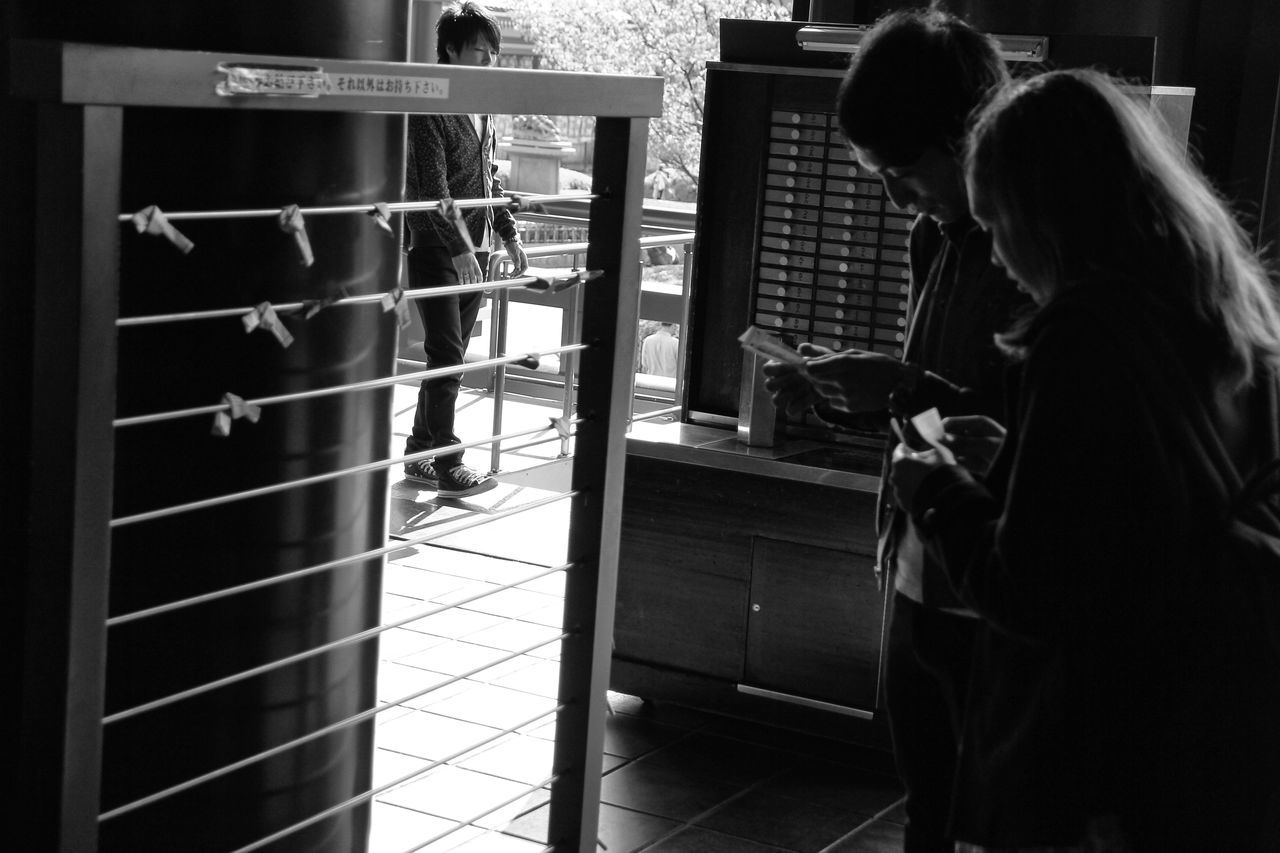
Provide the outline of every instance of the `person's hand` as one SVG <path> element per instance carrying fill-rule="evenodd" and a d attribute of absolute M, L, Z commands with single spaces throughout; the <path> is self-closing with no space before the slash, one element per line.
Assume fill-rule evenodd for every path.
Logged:
<path fill-rule="evenodd" d="M 993 419 L 980 415 L 947 417 L 942 421 L 945 432 L 943 443 L 954 453 L 957 462 L 976 475 L 986 475 L 1000 448 L 1006 433 L 1005 428 Z"/>
<path fill-rule="evenodd" d="M 921 451 L 913 450 L 900 442 L 894 449 L 889 477 L 895 499 L 899 507 L 909 511 L 920 483 L 933 470 L 949 463 L 944 460 L 938 450 L 932 448 Z"/>
<path fill-rule="evenodd" d="M 820 397 L 799 365 L 769 359 L 762 367 L 762 372 L 766 375 L 765 388 L 771 392 L 773 404 L 792 416 L 799 416 L 819 401 Z M 806 342 L 799 345 L 796 350 L 806 358 L 816 357 L 831 354 L 832 350 Z"/>
<path fill-rule="evenodd" d="M 483 282 L 485 278 L 484 273 L 481 269 L 474 253 L 466 252 L 453 256 L 452 260 L 460 284 L 475 284 Z"/>
<path fill-rule="evenodd" d="M 890 394 L 902 379 L 906 368 L 902 362 L 886 354 L 859 350 L 828 354 L 808 361 L 807 370 L 812 387 L 836 410 L 853 413 L 886 409 Z"/>
<path fill-rule="evenodd" d="M 514 270 L 514 275 L 519 275 L 523 273 L 528 269 L 529 263 L 525 252 L 522 245 L 519 240 L 511 240 L 504 244 L 505 248 Z"/>

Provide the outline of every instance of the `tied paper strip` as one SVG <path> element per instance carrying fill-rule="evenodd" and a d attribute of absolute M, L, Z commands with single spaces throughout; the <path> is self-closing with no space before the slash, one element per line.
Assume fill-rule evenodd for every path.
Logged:
<path fill-rule="evenodd" d="M 381 229 L 382 228 L 390 237 L 394 238 L 396 234 L 389 221 L 390 211 L 388 204 L 384 202 L 378 202 L 373 204 L 373 209 L 367 213 Z"/>
<path fill-rule="evenodd" d="M 582 283 L 596 279 L 603 275 L 603 270 L 594 270 L 530 268 L 524 274 L 535 278 L 535 281 L 525 285 L 525 289 L 543 293 L 555 294 Z"/>
<path fill-rule="evenodd" d="M 568 419 L 564 416 L 550 418 L 550 424 L 554 427 L 560 438 L 567 439 L 571 437 L 571 432 Z"/>
<path fill-rule="evenodd" d="M 398 286 L 382 295 L 381 302 L 384 312 L 394 310 L 397 315 L 399 329 L 406 329 L 412 324 L 408 309 L 408 304 L 404 297 L 404 290 Z"/>
<path fill-rule="evenodd" d="M 139 234 L 145 233 L 153 235 L 163 236 L 184 254 L 188 254 L 194 247 L 192 241 L 176 229 L 157 206 L 151 205 L 133 214 L 131 220 Z"/>
<path fill-rule="evenodd" d="M 292 234 L 300 254 L 300 259 L 303 266 L 309 267 L 313 265 L 314 258 L 301 211 L 298 205 L 294 204 L 283 208 L 278 216 L 278 224 L 281 230 L 287 233 Z"/>
<path fill-rule="evenodd" d="M 295 340 L 282 322 L 269 302 L 262 302 L 242 318 L 246 333 L 261 328 L 272 333 L 283 347 L 287 347 Z"/>
<path fill-rule="evenodd" d="M 440 200 L 441 212 L 453 226 L 465 244 L 469 252 L 475 254 L 475 248 L 463 218 L 462 210 L 453 199 L 447 197 Z"/>
<path fill-rule="evenodd" d="M 233 419 L 245 418 L 252 423 L 257 423 L 261 414 L 260 406 L 246 402 L 240 397 L 229 392 L 223 395 L 223 402 L 229 407 L 229 411 L 225 410 L 216 413 L 212 431 L 213 435 L 223 437 L 229 436 Z"/>

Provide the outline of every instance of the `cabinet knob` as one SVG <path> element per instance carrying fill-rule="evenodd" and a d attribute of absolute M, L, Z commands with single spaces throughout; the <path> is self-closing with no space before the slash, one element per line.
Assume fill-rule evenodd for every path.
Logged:
<path fill-rule="evenodd" d="M 759 604 L 752 604 L 752 608 L 753 612 L 758 612 L 762 609 L 761 608 Z"/>

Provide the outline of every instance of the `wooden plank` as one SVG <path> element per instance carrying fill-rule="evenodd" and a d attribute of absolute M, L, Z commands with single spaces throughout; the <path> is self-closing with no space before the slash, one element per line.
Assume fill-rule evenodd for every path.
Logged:
<path fill-rule="evenodd" d="M 25 40 L 15 40 L 12 51 L 14 93 L 21 97 L 81 104 L 192 108 L 405 113 L 473 113 L 579 115 L 607 117 L 653 117 L 662 114 L 662 78 L 503 68 L 475 68 L 433 64 L 380 62 L 233 53 L 210 53 Z M 307 88 L 270 94 L 218 95 L 217 86 L 228 78 L 218 67 L 230 65 L 275 70 L 273 79 L 282 85 L 299 83 L 314 69 L 323 74 L 323 94 Z"/>

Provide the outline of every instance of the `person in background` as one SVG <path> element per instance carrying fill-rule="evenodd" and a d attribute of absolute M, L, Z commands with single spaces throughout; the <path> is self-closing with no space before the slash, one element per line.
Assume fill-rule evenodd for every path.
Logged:
<path fill-rule="evenodd" d="M 896 448 L 892 476 L 895 494 L 962 598 L 981 618 L 957 782 L 956 831 L 964 850 L 1145 851 L 1280 851 L 1280 657 L 1264 640 L 1277 618 L 1261 597 L 1241 593 L 1233 569 L 1205 556 L 1225 512 L 1203 480 L 1205 445 L 1184 433 L 1195 411 L 1203 411 L 1235 468 L 1247 472 L 1271 457 L 1280 355 L 1280 320 L 1274 284 L 1224 202 L 1166 136 L 1147 103 L 1097 71 L 1073 70 L 1034 76 L 1002 92 L 977 118 L 966 159 L 973 216 L 992 237 L 996 257 L 1034 302 L 1035 310 L 999 339 L 1018 370 L 1006 419 L 1010 431 L 983 481 L 932 453 Z"/>
<path fill-rule="evenodd" d="M 907 9 L 884 15 L 864 37 L 839 89 L 836 107 L 841 128 L 863 174 L 878 178 L 895 206 L 918 213 L 909 240 L 910 284 L 904 359 L 863 351 L 832 352 L 809 343 L 800 346 L 808 362 L 804 373 L 776 361 L 763 367 L 776 405 L 797 413 L 812 405 L 819 417 L 833 423 L 876 427 L 886 432 L 891 411 L 901 420 L 934 406 L 944 414 L 997 415 L 1001 410 L 1004 361 L 992 338 L 1008 325 L 1023 299 L 991 257 L 991 240 L 970 217 L 963 175 L 962 150 L 967 120 L 980 104 L 1009 80 L 994 41 L 955 16 L 937 9 Z M 897 769 L 906 790 L 904 849 L 910 853 L 953 850 L 948 824 L 962 707 L 977 619 L 955 596 L 941 570 L 924 554 L 914 526 L 882 488 L 878 521 L 880 549 L 877 569 L 893 586 L 886 668 L 886 704 Z M 954 447 L 965 459 L 1000 439 L 984 433 Z"/>
<path fill-rule="evenodd" d="M 641 351 L 641 372 L 648 374 L 670 377 L 675 377 L 677 370 L 679 340 L 672 335 L 674 324 L 667 322 L 662 322 L 657 329 L 643 340 Z"/>
<path fill-rule="evenodd" d="M 495 131 L 489 115 L 413 115 L 409 117 L 405 198 L 410 201 L 503 197 L 503 188 L 497 176 Z M 461 215 L 468 235 L 464 236 L 442 212 L 414 211 L 406 216 L 411 239 L 408 257 L 409 283 L 413 289 L 483 282 L 495 233 L 503 243 L 517 275 L 529 266 L 510 210 L 502 206 L 466 209 Z M 469 0 L 445 7 L 436 25 L 438 61 L 443 64 L 476 67 L 491 67 L 501 49 L 501 31 L 495 19 L 480 5 Z M 425 332 L 424 347 L 428 369 L 461 365 L 484 295 L 479 290 L 461 295 L 416 299 Z M 406 455 L 461 443 L 453 428 L 462 375 L 456 374 L 421 382 L 413 426 L 405 447 Z M 484 492 L 496 486 L 496 481 L 465 466 L 461 451 L 405 463 L 405 479 L 436 489 L 440 497 L 462 497 Z"/>

